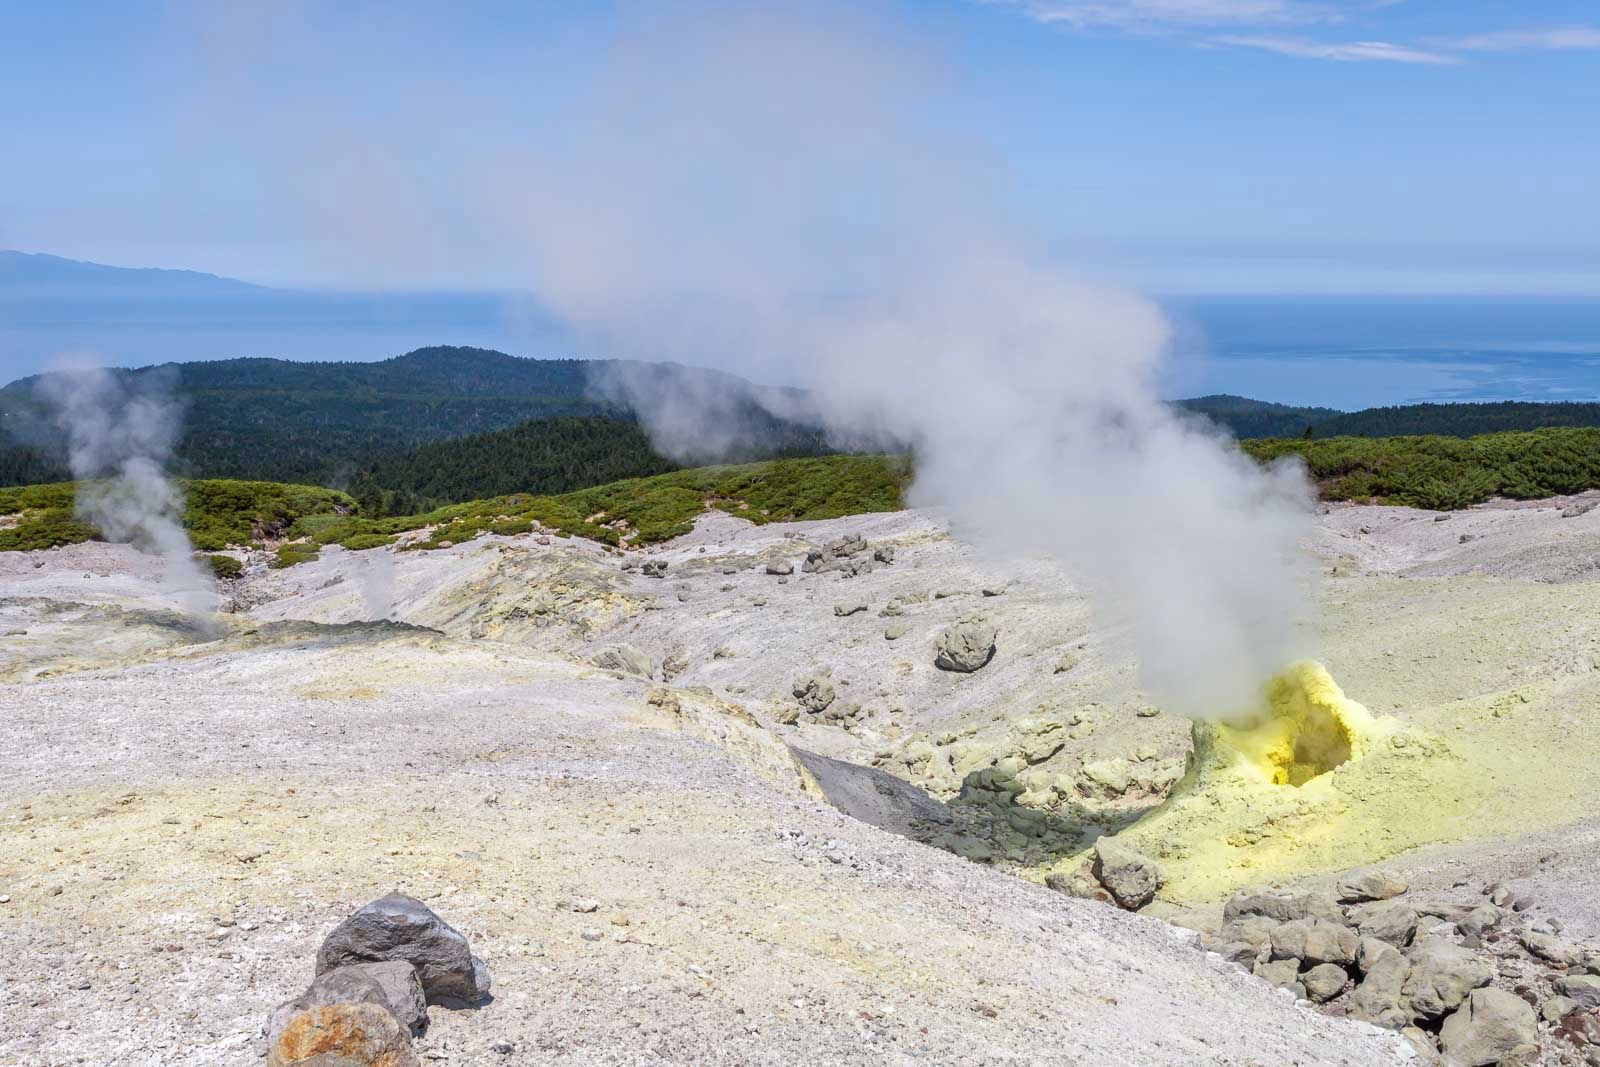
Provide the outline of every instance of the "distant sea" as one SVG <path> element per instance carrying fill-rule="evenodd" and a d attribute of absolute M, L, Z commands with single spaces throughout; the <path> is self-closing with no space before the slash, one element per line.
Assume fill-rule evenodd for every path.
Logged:
<path fill-rule="evenodd" d="M 1540 400 L 1600 400 L 1600 298 L 1452 297 L 1206 297 L 1163 300 L 1177 330 L 1176 350 L 1162 390 L 1172 398 L 1227 392 L 1282 403 L 1349 409 L 1425 401 Z M 193 297 L 103 297 L 0 300 L 0 384 L 43 369 L 64 353 L 114 365 L 253 356 L 327 360 L 374 360 L 433 344 L 477 345 L 529 356 L 600 356 L 612 354 L 578 351 L 556 323 L 494 294 L 340 294 L 261 290 L 254 293 Z"/>
<path fill-rule="evenodd" d="M 1209 297 L 1165 301 L 1179 334 L 1166 392 L 1175 397 L 1228 393 L 1289 404 L 1353 409 L 1404 403 L 1513 400 L 1558 401 L 1600 401 L 1600 298 L 1464 297 Z"/>

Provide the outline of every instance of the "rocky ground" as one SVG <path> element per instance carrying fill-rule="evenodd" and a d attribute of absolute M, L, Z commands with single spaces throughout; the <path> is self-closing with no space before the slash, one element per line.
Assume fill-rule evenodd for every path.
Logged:
<path fill-rule="evenodd" d="M 320 939 L 355 908 L 394 889 L 416 896 L 462 930 L 494 972 L 494 1001 L 471 1012 L 435 1009 L 417 1054 L 443 1063 L 1078 1062 L 1278 1064 L 1404 1063 L 1414 1047 L 1398 1034 L 1348 1019 L 1369 971 L 1358 916 L 1336 900 L 1341 873 L 1356 867 L 1410 888 L 1383 904 L 1417 913 L 1417 927 L 1390 948 L 1406 962 L 1385 1026 L 1422 1024 L 1412 1039 L 1432 1048 L 1452 1015 L 1488 1034 L 1517 1009 L 1490 991 L 1533 1000 L 1535 1052 L 1507 1045 L 1507 1062 L 1583 1063 L 1592 1053 L 1577 1013 L 1556 1014 L 1600 939 L 1592 768 L 1600 751 L 1600 629 L 1589 606 L 1600 555 L 1600 512 L 1572 500 L 1435 514 L 1342 506 L 1324 515 L 1313 547 L 1327 563 L 1314 648 L 1347 693 L 1390 723 L 1382 746 L 1299 789 L 1191 774 L 1192 727 L 1139 694 L 1120 633 L 1099 626 L 1068 576 L 1044 560 L 997 560 L 966 544 L 929 511 L 760 527 L 713 514 L 690 535 L 645 553 L 614 553 L 581 541 L 487 538 L 433 552 L 342 552 L 277 572 L 254 560 L 219 633 L 194 632 L 161 599 L 156 565 L 119 545 L 0 555 L 0 813 L 8 844 L 0 858 L 0 1064 L 233 1064 L 262 1056 L 268 1012 L 305 987 Z M 1062 892 L 1103 838 L 1160 867 L 1158 896 L 1138 915 Z M 1334 904 L 1264 916 L 1238 903 L 1269 884 Z M 1323 960 L 1280 926 L 1318 918 L 1337 958 Z M 1453 974 L 1440 1006 L 1413 996 L 1436 964 Z M 1488 906 L 1497 920 L 1470 933 L 1460 921 Z"/>

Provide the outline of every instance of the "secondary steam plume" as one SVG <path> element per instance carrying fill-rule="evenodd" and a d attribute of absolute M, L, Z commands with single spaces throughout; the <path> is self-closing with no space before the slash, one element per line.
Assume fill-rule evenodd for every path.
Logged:
<path fill-rule="evenodd" d="M 101 369 L 66 369 L 44 376 L 39 387 L 66 439 L 70 469 L 80 483 L 76 496 L 76 512 L 112 542 L 125 542 L 160 557 L 164 565 L 163 584 L 168 595 L 197 622 L 208 621 L 218 601 L 214 583 L 194 559 L 192 546 L 181 524 L 184 498 L 165 472 L 181 427 L 181 409 L 169 390 L 150 378 L 142 389 Z"/>

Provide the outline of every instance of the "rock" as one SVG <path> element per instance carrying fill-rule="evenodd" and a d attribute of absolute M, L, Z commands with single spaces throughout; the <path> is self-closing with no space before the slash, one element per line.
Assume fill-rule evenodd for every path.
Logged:
<path fill-rule="evenodd" d="M 1005 585 L 991 585 L 982 587 L 980 591 L 982 596 L 987 597 L 997 597 L 1003 595 L 1006 591 Z"/>
<path fill-rule="evenodd" d="M 575 897 L 566 897 L 557 902 L 556 909 L 579 914 L 588 914 L 596 912 L 600 907 L 600 902 L 591 898 Z"/>
<path fill-rule="evenodd" d="M 310 1008 L 292 1017 L 269 1048 L 266 1067 L 419 1067 L 419 1062 L 412 1048 L 411 1039 L 403 1025 L 385 1008 L 371 1003 L 343 1004 Z"/>
<path fill-rule="evenodd" d="M 1540 1005 L 1539 1010 L 1540 1017 L 1546 1022 L 1553 1024 L 1575 1011 L 1580 1010 L 1580 1005 L 1574 1000 L 1568 997 L 1557 995 L 1548 998 Z"/>
<path fill-rule="evenodd" d="M 1590 975 L 1578 975 L 1560 979 L 1556 983 L 1557 992 L 1573 1000 L 1581 1007 L 1590 1011 L 1600 1011 L 1600 976 Z"/>
<path fill-rule="evenodd" d="M 1348 975 L 1344 968 L 1332 963 L 1325 963 L 1314 966 L 1299 977 L 1308 999 L 1320 1003 L 1333 999 L 1341 993 L 1348 982 Z"/>
<path fill-rule="evenodd" d="M 1342 965 L 1355 964 L 1359 948 L 1359 939 L 1354 931 L 1344 925 L 1321 918 L 1306 918 L 1281 924 L 1273 929 L 1271 935 L 1272 953 L 1275 959 L 1293 958 L 1309 964 L 1332 963 Z"/>
<path fill-rule="evenodd" d="M 1135 911 L 1149 904 L 1164 880 L 1156 863 L 1113 839 L 1102 837 L 1096 840 L 1094 848 L 1093 874 L 1111 894 L 1118 905 L 1127 910 Z"/>
<path fill-rule="evenodd" d="M 1409 887 L 1405 881 L 1379 872 L 1370 871 L 1348 875 L 1339 882 L 1336 894 L 1338 902 L 1348 904 L 1387 900 L 1406 892 Z"/>
<path fill-rule="evenodd" d="M 835 689 L 827 677 L 820 673 L 796 682 L 791 690 L 803 710 L 815 714 L 823 711 L 835 700 Z"/>
<path fill-rule="evenodd" d="M 403 959 L 375 963 L 353 964 L 335 968 L 317 976 L 305 992 L 275 1008 L 267 1025 L 268 1044 L 274 1043 L 295 1016 L 311 1008 L 347 1004 L 375 1004 L 384 1008 L 412 1033 L 419 1033 L 428 1023 L 425 997 L 414 967 Z"/>
<path fill-rule="evenodd" d="M 643 563 L 640 569 L 643 576 L 654 578 L 664 578 L 668 568 L 668 562 L 661 560 L 648 560 Z"/>
<path fill-rule="evenodd" d="M 884 628 L 884 638 L 890 641 L 894 641 L 905 635 L 909 630 L 909 624 L 902 621 L 892 621 Z"/>
<path fill-rule="evenodd" d="M 1303 997 L 1305 991 L 1298 979 L 1298 963 L 1293 960 L 1280 960 L 1256 964 L 1252 972 L 1255 976 L 1277 987 L 1291 990 L 1297 997 Z"/>
<path fill-rule="evenodd" d="M 1503 916 L 1499 909 L 1490 904 L 1485 904 L 1473 909 L 1465 916 L 1457 921 L 1457 928 L 1464 936 L 1479 937 L 1488 928 L 1498 924 Z"/>
<path fill-rule="evenodd" d="M 1582 961 L 1582 953 L 1573 946 L 1549 934 L 1530 932 L 1523 934 L 1520 940 L 1523 946 L 1534 956 L 1561 967 L 1570 967 Z"/>
<path fill-rule="evenodd" d="M 601 650 L 593 655 L 590 662 L 598 668 L 649 678 L 654 675 L 654 663 L 650 657 L 635 647 L 627 644 L 618 644 Z"/>
<path fill-rule="evenodd" d="M 1433 1036 L 1423 1029 L 1413 1026 L 1408 1026 L 1401 1029 L 1400 1034 L 1411 1046 L 1422 1064 L 1438 1064 L 1438 1047 Z"/>
<path fill-rule="evenodd" d="M 1063 747 L 1066 741 L 1065 724 L 1055 720 L 1040 718 L 1024 718 L 1013 723 L 1012 730 L 1016 737 L 1014 752 L 1030 765 L 1045 762 Z"/>
<path fill-rule="evenodd" d="M 1451 1066 L 1476 1067 L 1506 1063 L 1527 1063 L 1537 1052 L 1538 1039 L 1536 1018 L 1532 1007 L 1518 996 L 1497 988 L 1480 988 L 1472 991 L 1461 1008 L 1444 1021 L 1440 1034 L 1441 1046 Z"/>
<path fill-rule="evenodd" d="M 1404 996 L 1403 989 L 1410 971 L 1410 962 L 1400 951 L 1384 942 L 1369 939 L 1362 944 L 1361 963 L 1363 979 L 1351 996 L 1348 1015 L 1384 1028 L 1398 1030 L 1410 1025 L 1414 1017 Z"/>
<path fill-rule="evenodd" d="M 1331 894 L 1311 891 L 1245 891 L 1234 894 L 1224 905 L 1224 921 L 1229 922 L 1250 915 L 1267 917 L 1281 923 L 1306 918 L 1322 918 L 1342 923 L 1345 917 Z"/>
<path fill-rule="evenodd" d="M 1238 946 L 1244 946 L 1250 949 L 1256 959 L 1263 962 L 1270 960 L 1271 950 L 1270 931 L 1277 925 L 1273 920 L 1259 916 L 1248 916 L 1223 925 L 1208 941 L 1213 945 L 1222 946 L 1214 949 L 1231 958 L 1239 952 Z M 1228 953 L 1222 950 L 1228 948 Z"/>
<path fill-rule="evenodd" d="M 1404 902 L 1396 900 L 1385 900 L 1376 903 L 1351 909 L 1348 918 L 1356 924 L 1360 936 L 1378 939 L 1400 948 L 1407 947 L 1412 941 L 1418 926 L 1419 917 L 1416 911 Z"/>
<path fill-rule="evenodd" d="M 776 575 L 785 576 L 792 575 L 794 571 L 794 566 L 792 562 L 786 559 L 773 561 L 766 564 L 765 573 L 769 575 Z"/>
<path fill-rule="evenodd" d="M 1457 1009 L 1472 990 L 1488 984 L 1494 977 L 1494 967 L 1468 950 L 1443 939 L 1429 937 L 1412 947 L 1409 954 L 1411 969 L 1402 993 L 1414 1016 L 1437 1019 Z"/>
<path fill-rule="evenodd" d="M 1081 774 L 1093 787 L 1092 791 L 1099 791 L 1111 796 L 1120 796 L 1126 793 L 1132 782 L 1132 765 L 1125 759 L 1118 758 L 1086 763 L 1081 769 Z"/>
<path fill-rule="evenodd" d="M 990 662 L 996 651 L 997 628 L 985 616 L 969 615 L 947 626 L 937 641 L 936 667 L 948 671 L 970 673 L 978 670 Z"/>
<path fill-rule="evenodd" d="M 895 547 L 892 545 L 880 545 L 874 550 L 873 555 L 874 560 L 886 564 L 892 564 L 895 557 Z"/>
<path fill-rule="evenodd" d="M 1556 1025 L 1553 1036 L 1564 1043 L 1580 1047 L 1589 1046 L 1595 1049 L 1600 1049 L 1600 1015 L 1590 1012 L 1580 1010 L 1566 1014 Z M 1586 1062 L 1590 1064 L 1600 1063 L 1600 1053 L 1592 1051 L 1587 1054 Z"/>
<path fill-rule="evenodd" d="M 841 602 L 834 605 L 833 612 L 836 617 L 846 617 L 868 611 L 868 603 L 857 601 L 855 602 Z"/>
<path fill-rule="evenodd" d="M 418 900 L 402 894 L 392 893 L 363 907 L 330 932 L 317 953 L 316 975 L 353 963 L 405 960 L 416 968 L 418 980 L 429 1002 L 451 997 L 473 1002 L 488 995 L 491 983 L 489 971 L 481 960 L 471 954 L 467 939 Z"/>

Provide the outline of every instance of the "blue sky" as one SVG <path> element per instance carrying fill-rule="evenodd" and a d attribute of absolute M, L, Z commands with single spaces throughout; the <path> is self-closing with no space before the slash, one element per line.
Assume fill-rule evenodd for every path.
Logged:
<path fill-rule="evenodd" d="M 895 51 L 896 121 L 936 129 L 950 154 L 926 166 L 981 169 L 997 210 L 1054 256 L 1090 272 L 1162 292 L 1449 292 L 1600 293 L 1600 3 L 1468 0 L 954 0 L 853 6 L 849 19 L 877 44 L 816 77 L 874 79 L 873 56 Z M 262 4 L 105 3 L 11 4 L 0 10 L 0 125 L 0 246 L 119 264 L 197 268 L 269 283 L 464 289 L 521 284 L 520 259 L 488 228 L 461 223 L 458 202 L 480 194 L 462 176 L 492 165 L 509 146 L 534 174 L 544 153 L 562 152 L 572 114 L 606 89 L 595 82 L 629 32 L 672 33 L 665 5 L 570 4 Z M 723 57 L 687 49 L 684 70 L 655 69 L 656 78 L 696 77 Z M 688 196 L 684 209 L 717 225 L 718 196 Z M 855 207 L 869 226 L 874 202 L 868 192 Z M 732 8 L 694 4 L 697 19 Z"/>

